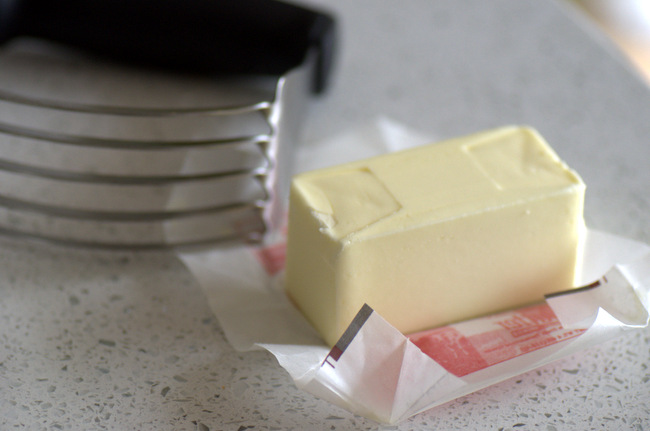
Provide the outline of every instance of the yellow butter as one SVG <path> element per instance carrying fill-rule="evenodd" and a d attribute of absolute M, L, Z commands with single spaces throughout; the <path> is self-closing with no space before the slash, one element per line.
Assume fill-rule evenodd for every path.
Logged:
<path fill-rule="evenodd" d="M 526 127 L 507 127 L 295 176 L 291 187 L 287 252 L 286 289 L 289 296 L 330 345 L 335 343 L 364 303 L 371 306 L 400 331 L 409 333 L 541 300 L 545 294 L 572 287 L 581 237 L 584 229 L 583 214 L 584 185 L 579 176 L 565 165 L 537 132 Z"/>

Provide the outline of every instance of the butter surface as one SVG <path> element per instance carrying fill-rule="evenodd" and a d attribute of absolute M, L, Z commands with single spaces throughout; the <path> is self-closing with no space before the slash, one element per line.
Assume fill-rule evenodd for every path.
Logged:
<path fill-rule="evenodd" d="M 401 332 L 409 333 L 541 300 L 545 294 L 572 287 L 583 222 L 584 185 L 579 176 L 565 165 L 536 131 L 523 127 L 507 127 L 343 165 L 300 174 L 293 178 L 290 200 L 286 279 L 286 292 L 331 346 L 335 343 L 364 303 L 368 303 Z"/>

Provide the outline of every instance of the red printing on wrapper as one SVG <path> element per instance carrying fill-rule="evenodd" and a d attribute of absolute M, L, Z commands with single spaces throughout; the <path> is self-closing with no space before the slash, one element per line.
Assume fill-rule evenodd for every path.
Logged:
<path fill-rule="evenodd" d="M 286 245 L 285 241 L 280 243 L 253 250 L 255 255 L 267 274 L 272 276 L 278 273 L 284 268 L 286 256 Z"/>
<path fill-rule="evenodd" d="M 475 328 L 472 321 L 465 322 L 414 334 L 409 337 L 420 349 L 451 373 L 459 377 L 481 370 L 490 366 L 580 335 L 586 329 L 564 329 L 548 304 L 543 303 L 502 313 L 482 319 L 482 328 Z"/>

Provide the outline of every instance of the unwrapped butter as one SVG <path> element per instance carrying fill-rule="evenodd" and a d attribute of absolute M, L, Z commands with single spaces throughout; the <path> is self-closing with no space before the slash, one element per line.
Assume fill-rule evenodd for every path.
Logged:
<path fill-rule="evenodd" d="M 583 218 L 584 185 L 579 176 L 565 165 L 536 131 L 525 127 L 506 127 L 356 162 L 295 175 L 291 184 L 285 285 L 287 294 L 331 346 L 336 342 L 365 302 L 400 331 L 406 334 L 542 300 L 543 295 L 572 287 L 584 225 Z"/>

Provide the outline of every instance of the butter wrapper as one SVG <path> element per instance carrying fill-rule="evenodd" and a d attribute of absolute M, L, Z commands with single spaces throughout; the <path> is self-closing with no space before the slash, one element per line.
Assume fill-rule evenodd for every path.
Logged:
<path fill-rule="evenodd" d="M 364 306 L 334 348 L 330 349 L 287 298 L 282 289 L 282 271 L 284 263 L 284 245 L 282 235 L 264 247 L 235 246 L 231 247 L 179 252 L 179 256 L 199 282 L 231 345 L 238 350 L 266 349 L 273 354 L 298 387 L 349 411 L 381 423 L 394 424 L 418 413 L 546 364 L 614 337 L 625 331 L 648 327 L 650 319 L 650 246 L 603 232 L 588 230 L 583 253 L 579 284 L 585 287 L 551 295 L 537 304 L 410 335 L 402 334 L 368 306 Z M 384 149 L 370 148 L 355 158 L 397 149 L 405 143 L 427 142 L 386 119 L 377 123 L 336 140 L 339 144 L 354 141 L 382 143 Z M 308 154 L 326 153 L 332 146 L 310 147 Z M 322 163 L 327 157 L 312 157 Z"/>
<path fill-rule="evenodd" d="M 650 319 L 648 296 L 650 289 L 650 252 L 629 265 L 616 265 L 598 280 L 585 287 L 551 296 L 545 302 L 408 336 L 402 335 L 368 306 L 364 306 L 339 342 L 330 352 L 305 388 L 336 393 L 351 411 L 383 423 L 396 423 L 422 411 L 539 367 L 613 337 L 625 330 L 647 327 Z"/>

